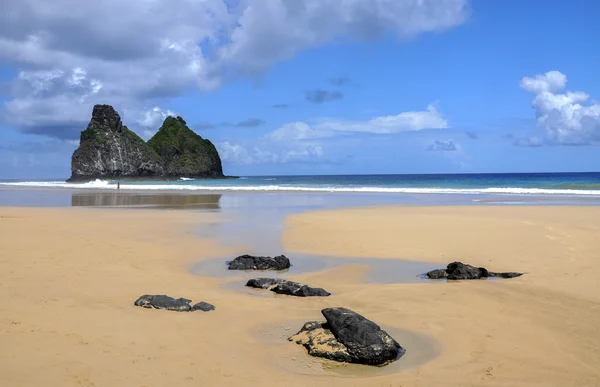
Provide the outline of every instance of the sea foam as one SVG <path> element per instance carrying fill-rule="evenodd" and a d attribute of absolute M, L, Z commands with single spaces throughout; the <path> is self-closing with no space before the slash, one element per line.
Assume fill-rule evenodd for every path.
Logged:
<path fill-rule="evenodd" d="M 327 186 L 275 185 L 271 184 L 259 185 L 216 185 L 188 184 L 129 184 L 121 181 L 120 190 L 127 190 L 162 191 L 166 190 L 177 191 L 227 191 L 234 192 L 238 191 L 249 192 L 327 192 L 350 193 L 394 193 L 417 194 L 451 194 L 474 195 L 484 194 L 491 195 L 515 195 L 532 196 L 553 195 L 576 196 L 600 196 L 600 190 L 554 189 L 506 187 L 470 188 L 449 188 L 431 187 L 411 188 L 407 187 L 355 186 Z M 88 183 L 68 183 L 60 181 L 40 182 L 2 182 L 0 186 L 81 189 L 116 189 L 116 182 L 110 182 L 103 180 L 96 180 Z"/>

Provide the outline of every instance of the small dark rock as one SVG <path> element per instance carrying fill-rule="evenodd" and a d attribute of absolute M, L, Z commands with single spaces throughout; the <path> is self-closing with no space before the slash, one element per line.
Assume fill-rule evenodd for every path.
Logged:
<path fill-rule="evenodd" d="M 143 295 L 135 301 L 134 305 L 139 306 L 146 308 L 164 309 L 168 310 L 177 311 L 190 311 L 191 307 L 190 304 L 191 300 L 183 298 L 176 299 L 165 295 Z"/>
<path fill-rule="evenodd" d="M 183 298 L 176 299 L 166 295 L 143 295 L 137 299 L 134 303 L 135 306 L 140 306 L 145 308 L 164 309 L 174 311 L 179 311 L 186 312 L 198 310 L 207 311 L 216 309 L 214 306 L 205 302 L 200 302 L 190 307 L 191 300 Z"/>
<path fill-rule="evenodd" d="M 488 278 L 488 271 L 483 268 L 477 267 L 459 262 L 453 262 L 448 265 L 446 270 L 447 274 L 447 278 L 450 280 L 460 280 L 473 279 Z"/>
<path fill-rule="evenodd" d="M 278 294 L 289 295 L 301 297 L 322 296 L 328 296 L 332 294 L 321 288 L 315 288 L 295 282 L 282 279 L 265 278 L 250 279 L 246 284 L 246 286 L 250 287 L 270 290 Z"/>
<path fill-rule="evenodd" d="M 301 284 L 295 282 L 289 281 L 285 281 L 287 282 L 279 283 L 270 290 L 278 294 L 289 295 L 301 297 L 306 297 L 319 296 L 324 297 L 332 295 L 325 290 L 321 288 L 314 288 L 307 285 Z"/>
<path fill-rule="evenodd" d="M 523 275 L 523 273 L 513 272 L 495 273 L 497 272 L 489 272 L 489 276 L 491 277 L 510 278 L 514 278 Z"/>
<path fill-rule="evenodd" d="M 446 278 L 448 275 L 445 269 L 437 269 L 437 270 L 433 270 L 427 273 L 427 277 L 431 279 L 439 279 Z"/>
<path fill-rule="evenodd" d="M 311 356 L 323 357 L 332 360 L 377 366 L 382 366 L 398 359 L 405 354 L 406 350 L 376 324 L 357 313 L 345 308 L 328 308 L 321 311 L 327 321 L 326 323 L 312 322 L 307 322 L 297 334 L 288 339 L 303 345 Z"/>
<path fill-rule="evenodd" d="M 283 279 L 265 278 L 258 278 L 254 279 L 250 279 L 248 282 L 247 280 L 246 286 L 256 288 L 264 289 L 268 289 L 280 283 L 285 282 L 285 280 Z"/>
<path fill-rule="evenodd" d="M 284 255 L 274 257 L 260 256 L 242 255 L 229 262 L 228 265 L 229 270 L 274 270 L 278 271 L 288 269 L 291 265 L 289 259 Z"/>
<path fill-rule="evenodd" d="M 194 304 L 191 309 L 192 311 L 199 310 L 206 312 L 210 311 L 215 310 L 215 306 L 209 303 L 203 302 L 199 302 L 195 304 Z"/>
<path fill-rule="evenodd" d="M 446 269 L 439 269 L 428 272 L 427 277 L 431 279 L 437 279 L 446 278 L 449 280 L 465 280 L 486 278 L 490 277 L 511 278 L 517 277 L 522 275 L 522 273 L 511 272 L 501 273 L 490 272 L 486 269 L 481 267 L 477 267 L 459 262 L 453 262 L 448 265 Z"/>

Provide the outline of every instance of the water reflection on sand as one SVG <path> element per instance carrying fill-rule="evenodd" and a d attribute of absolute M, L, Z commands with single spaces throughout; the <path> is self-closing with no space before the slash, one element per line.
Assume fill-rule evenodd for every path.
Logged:
<path fill-rule="evenodd" d="M 71 206 L 108 206 L 115 207 L 119 206 L 132 207 L 155 207 L 167 209 L 193 209 L 216 210 L 221 209 L 219 204 L 222 194 L 185 195 L 187 194 L 147 194 L 133 193 L 111 192 L 88 192 L 84 193 L 73 193 L 71 199 Z"/>

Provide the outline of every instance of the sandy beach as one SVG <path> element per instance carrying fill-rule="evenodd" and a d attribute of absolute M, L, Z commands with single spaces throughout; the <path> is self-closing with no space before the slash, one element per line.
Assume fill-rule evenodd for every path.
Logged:
<path fill-rule="evenodd" d="M 327 255 L 410 260 L 439 263 L 440 268 L 455 259 L 495 271 L 519 271 L 527 274 L 515 279 L 412 284 L 371 284 L 363 281 L 369 266 L 353 265 L 287 277 L 332 291 L 332 297 L 303 299 L 241 292 L 226 283 L 232 279 L 203 277 L 191 274 L 189 268 L 197 261 L 245 253 L 243 246 L 227 246 L 193 231 L 222 220 L 219 213 L 157 210 L 124 210 L 89 208 L 0 208 L 0 386 L 283 386 L 600 386 L 600 283 L 596 276 L 600 268 L 600 208 L 596 207 L 374 207 L 308 212 L 288 217 L 282 239 L 287 251 Z M 285 339 L 298 330 L 305 321 L 321 319 L 320 309 L 335 306 L 348 307 L 381 325 L 407 349 L 406 357 L 382 369 L 362 366 L 340 367 L 308 356 L 303 348 Z M 133 303 L 141 294 L 165 294 L 213 303 L 217 309 L 213 312 L 180 313 L 134 307 Z"/>

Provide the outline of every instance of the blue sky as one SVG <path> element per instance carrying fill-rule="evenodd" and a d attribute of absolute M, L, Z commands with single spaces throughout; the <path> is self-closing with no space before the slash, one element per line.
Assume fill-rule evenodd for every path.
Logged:
<path fill-rule="evenodd" d="M 177 13 L 169 2 L 156 1 L 155 9 L 144 9 L 146 2 L 132 1 L 126 14 L 147 12 L 148 19 L 132 18 L 128 30 L 106 25 L 120 2 L 111 0 L 69 18 L 61 17 L 61 1 L 36 8 L 15 4 L 21 10 L 0 16 L 0 89 L 3 107 L 0 113 L 0 178 L 32 178 L 69 177 L 70 156 L 78 142 L 78 133 L 86 127 L 94 103 L 111 103 L 121 114 L 124 123 L 148 139 L 168 114 L 181 114 L 195 131 L 217 144 L 227 175 L 305 174 L 448 173 L 556 171 L 600 171 L 600 81 L 597 75 L 599 55 L 593 44 L 600 32 L 597 21 L 600 5 L 593 1 L 489 1 L 443 0 L 437 1 L 397 0 L 305 1 L 303 10 L 291 1 L 241 0 L 234 4 L 211 0 Z M 86 12 L 97 16 L 98 26 L 91 22 Z"/>

